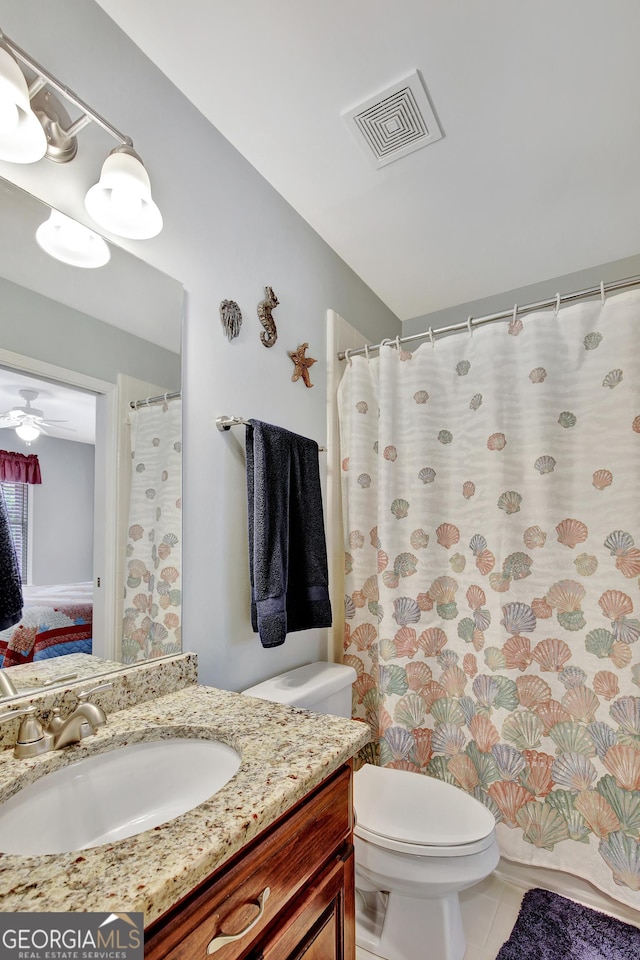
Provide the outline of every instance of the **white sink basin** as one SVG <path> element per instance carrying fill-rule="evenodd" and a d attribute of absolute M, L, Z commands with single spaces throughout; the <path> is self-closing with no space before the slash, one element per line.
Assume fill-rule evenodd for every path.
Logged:
<path fill-rule="evenodd" d="M 177 738 L 131 744 L 83 759 L 42 777 L 20 791 L 0 806 L 0 852 L 21 855 L 41 855 L 74 851 L 133 836 L 166 822 L 192 809 L 210 797 L 231 779 L 242 761 L 235 750 L 220 742 L 198 739 Z"/>

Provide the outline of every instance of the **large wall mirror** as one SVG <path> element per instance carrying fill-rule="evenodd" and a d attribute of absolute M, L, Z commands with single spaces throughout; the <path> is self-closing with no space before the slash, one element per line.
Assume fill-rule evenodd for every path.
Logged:
<path fill-rule="evenodd" d="M 69 673 L 69 663 L 83 675 L 110 672 L 123 660 L 122 628 L 128 544 L 130 464 L 128 423 L 132 402 L 179 393 L 183 285 L 111 243 L 109 263 L 99 268 L 83 269 L 64 264 L 46 254 L 35 241 L 35 231 L 51 215 L 48 206 L 6 180 L 0 180 L 0 450 L 24 455 L 37 454 L 42 474 L 42 485 L 14 483 L 14 516 L 24 570 L 22 638 L 6 646 L 12 629 L 0 632 L 1 675 L 11 681 L 0 685 L 0 698 L 6 698 L 12 685 L 21 690 Z M 44 421 L 40 435 L 29 442 L 17 434 L 9 411 L 35 408 Z M 73 618 L 73 604 L 78 604 L 78 627 L 82 626 L 82 608 L 90 610 L 91 629 L 71 631 L 65 649 L 64 626 Z M 50 610 L 45 640 L 36 639 L 41 616 L 36 610 Z M 179 652 L 179 641 L 169 648 L 147 651 L 151 656 Z M 170 544 L 174 559 L 182 541 Z"/>

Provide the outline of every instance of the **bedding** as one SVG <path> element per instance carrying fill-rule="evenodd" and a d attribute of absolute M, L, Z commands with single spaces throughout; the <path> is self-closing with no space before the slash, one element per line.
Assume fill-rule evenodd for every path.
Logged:
<path fill-rule="evenodd" d="M 16 625 L 0 632 L 0 667 L 7 667 L 36 661 L 71 653 L 92 653 L 92 603 L 93 585 L 90 581 L 85 583 L 23 587 L 24 606 L 22 619 Z"/>

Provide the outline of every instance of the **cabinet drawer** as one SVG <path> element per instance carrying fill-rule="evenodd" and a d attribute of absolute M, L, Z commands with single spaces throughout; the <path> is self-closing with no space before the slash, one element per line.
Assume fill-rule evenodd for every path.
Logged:
<path fill-rule="evenodd" d="M 351 833 L 350 768 L 344 768 L 306 799 L 284 819 L 250 844 L 178 907 L 155 923 L 148 931 L 145 944 L 145 960 L 208 960 L 207 948 L 211 941 L 224 936 L 234 936 L 246 930 L 245 935 L 230 942 L 217 941 L 213 956 L 221 960 L 239 960 L 302 887 L 342 845 Z"/>
<path fill-rule="evenodd" d="M 345 902 L 346 888 L 353 871 L 353 848 L 347 844 L 342 856 L 337 857 L 301 891 L 293 903 L 251 953 L 249 960 L 333 960 L 345 960 L 352 952 L 345 950 Z"/>

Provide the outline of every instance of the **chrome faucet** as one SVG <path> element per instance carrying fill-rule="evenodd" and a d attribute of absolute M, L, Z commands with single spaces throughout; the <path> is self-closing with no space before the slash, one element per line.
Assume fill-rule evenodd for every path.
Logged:
<path fill-rule="evenodd" d="M 14 750 L 14 756 L 19 759 L 32 758 L 48 752 L 53 749 L 53 734 L 44 730 L 42 724 L 36 715 L 36 706 L 12 709 L 0 715 L 0 723 L 19 717 L 23 717 L 19 730 Z"/>
<path fill-rule="evenodd" d="M 111 688 L 112 684 L 108 682 L 77 694 L 78 704 L 70 716 L 61 721 L 55 712 L 47 730 L 54 736 L 53 749 L 59 749 L 71 743 L 78 742 L 82 739 L 95 733 L 98 728 L 106 723 L 107 719 L 105 712 L 96 704 L 90 702 L 88 698 L 95 693 Z"/>
<path fill-rule="evenodd" d="M 64 720 L 59 716 L 59 711 L 55 709 L 50 722 L 45 729 L 36 715 L 36 707 L 32 706 L 10 710 L 0 715 L 0 722 L 19 717 L 23 717 L 14 749 L 14 756 L 19 759 L 34 757 L 67 746 L 95 733 L 98 728 L 106 723 L 106 713 L 97 705 L 90 702 L 88 698 L 95 693 L 111 688 L 112 684 L 108 682 L 85 691 L 80 692 L 77 696 L 78 703 L 74 711 Z"/>
<path fill-rule="evenodd" d="M 15 696 L 18 694 L 18 690 L 10 677 L 6 673 L 4 668 L 0 672 L 0 696 L 5 697 Z"/>

